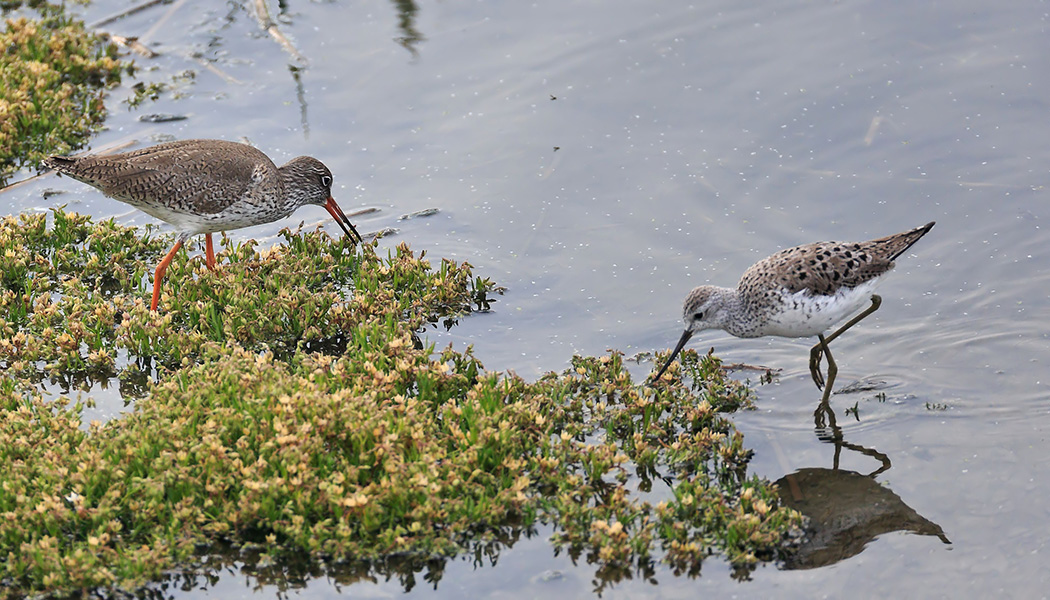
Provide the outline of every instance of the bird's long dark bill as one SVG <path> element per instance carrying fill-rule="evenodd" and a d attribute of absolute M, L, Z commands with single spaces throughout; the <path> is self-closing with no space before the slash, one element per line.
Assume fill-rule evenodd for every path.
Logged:
<path fill-rule="evenodd" d="M 664 365 L 653 379 L 651 383 L 655 384 L 681 351 L 692 336 L 692 332 L 689 330 L 685 330 L 682 335 L 676 346 Z"/>
<path fill-rule="evenodd" d="M 329 196 L 325 205 L 325 207 L 339 225 L 346 235 L 352 239 L 356 237 L 358 244 L 363 241 L 356 229 L 343 212 L 336 202 L 333 197 Z"/>

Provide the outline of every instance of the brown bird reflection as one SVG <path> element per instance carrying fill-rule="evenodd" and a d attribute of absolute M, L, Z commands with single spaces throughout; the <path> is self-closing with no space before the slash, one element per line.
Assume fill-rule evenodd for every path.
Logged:
<path fill-rule="evenodd" d="M 951 543 L 940 526 L 922 516 L 905 504 L 901 498 L 875 479 L 878 474 L 889 468 L 889 460 L 883 453 L 846 443 L 838 439 L 835 464 L 838 464 L 838 450 L 845 446 L 881 460 L 884 465 L 869 475 L 846 470 L 821 468 L 803 468 L 776 481 L 781 499 L 785 504 L 807 516 L 810 520 L 806 528 L 806 536 L 795 552 L 784 561 L 783 567 L 787 569 L 809 569 L 833 564 L 858 554 L 872 541 L 882 534 L 897 531 L 906 531 L 921 535 L 937 536 L 945 545 Z"/>

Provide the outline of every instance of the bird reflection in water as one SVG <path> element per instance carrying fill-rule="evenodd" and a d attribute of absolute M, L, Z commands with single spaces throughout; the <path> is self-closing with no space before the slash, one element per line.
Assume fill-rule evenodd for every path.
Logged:
<path fill-rule="evenodd" d="M 835 444 L 834 468 L 802 468 L 776 481 L 783 503 L 807 516 L 806 536 L 793 554 L 783 562 L 785 569 L 809 569 L 833 564 L 858 554 L 872 541 L 882 534 L 899 531 L 938 537 L 945 544 L 951 543 L 940 526 L 920 515 L 891 490 L 877 481 L 875 477 L 891 467 L 889 457 L 879 451 L 843 441 L 841 429 L 835 427 L 825 441 Z M 868 475 L 838 468 L 842 448 L 876 458 L 882 465 Z"/>

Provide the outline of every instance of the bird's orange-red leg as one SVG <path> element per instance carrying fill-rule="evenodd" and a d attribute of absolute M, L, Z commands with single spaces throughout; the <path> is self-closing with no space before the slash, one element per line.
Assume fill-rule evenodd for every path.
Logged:
<path fill-rule="evenodd" d="M 212 234 L 207 232 L 206 237 L 206 265 L 210 270 L 214 270 L 216 263 L 214 255 L 213 246 Z"/>
<path fill-rule="evenodd" d="M 151 305 L 151 310 L 156 312 L 159 300 L 161 285 L 165 271 L 176 253 L 182 245 L 186 236 L 180 236 L 173 247 L 162 260 L 158 265 L 155 272 L 154 281 L 154 286 Z"/>

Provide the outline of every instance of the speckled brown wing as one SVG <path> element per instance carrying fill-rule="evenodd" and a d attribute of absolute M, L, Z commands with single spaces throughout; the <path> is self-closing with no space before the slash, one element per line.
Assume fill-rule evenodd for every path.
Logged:
<path fill-rule="evenodd" d="M 45 162 L 48 166 L 97 188 L 107 195 L 134 206 L 165 205 L 170 209 L 200 214 L 220 213 L 236 201 L 245 199 L 252 187 L 281 185 L 277 168 L 264 153 L 248 145 L 218 140 L 185 140 L 161 144 L 130 152 L 105 156 L 53 157 Z"/>
<path fill-rule="evenodd" d="M 894 261 L 934 226 L 932 222 L 921 227 L 905 232 L 865 242 L 818 242 L 781 251 L 755 264 L 745 272 L 739 283 L 739 290 L 760 287 L 766 289 L 784 288 L 791 293 L 806 290 L 818 295 L 832 295 L 841 287 L 852 288 L 888 272 L 894 265 Z"/>

